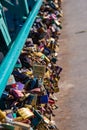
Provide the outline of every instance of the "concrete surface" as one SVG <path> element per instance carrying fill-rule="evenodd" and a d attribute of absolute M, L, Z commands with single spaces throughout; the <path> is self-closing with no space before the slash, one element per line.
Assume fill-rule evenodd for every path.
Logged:
<path fill-rule="evenodd" d="M 61 75 L 61 79 L 59 84 L 60 88 L 60 92 L 58 95 L 58 102 L 59 108 L 56 113 L 56 121 L 59 128 L 59 130 L 87 130 L 87 0 L 63 0 L 63 10 L 64 14 L 63 23 L 63 27 L 62 34 L 59 41 L 60 43 L 60 48 L 59 59 L 58 64 L 63 67 L 63 70 Z"/>

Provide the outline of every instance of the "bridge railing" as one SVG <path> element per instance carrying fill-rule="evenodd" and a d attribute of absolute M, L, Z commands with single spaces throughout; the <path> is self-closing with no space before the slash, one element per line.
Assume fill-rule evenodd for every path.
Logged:
<path fill-rule="evenodd" d="M 35 19 L 42 4 L 42 0 L 36 0 L 34 3 L 34 4 L 30 12 L 29 13 L 29 14 L 24 24 L 18 34 L 14 41 L 13 41 L 9 50 L 5 56 L 1 64 L 0 65 L 0 98 L 5 88 L 10 75 L 11 75 L 12 72 L 17 61 L 23 47 L 28 36 L 30 31 Z"/>

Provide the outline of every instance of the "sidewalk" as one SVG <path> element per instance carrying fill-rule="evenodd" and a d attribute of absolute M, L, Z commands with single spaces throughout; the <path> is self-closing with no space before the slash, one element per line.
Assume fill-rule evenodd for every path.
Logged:
<path fill-rule="evenodd" d="M 86 73 L 87 65 L 87 31 L 86 33 L 87 27 L 87 10 L 86 12 L 87 6 L 87 1 L 85 0 L 75 0 L 77 1 L 71 0 L 65 0 L 63 3 L 63 13 L 64 11 L 63 27 L 62 34 L 60 40 L 60 57 L 58 62 L 63 68 L 62 76 L 61 80 L 60 85 L 59 84 L 61 90 L 59 95 L 58 96 L 59 101 L 58 102 L 59 107 L 58 112 L 56 117 L 56 121 L 58 122 L 59 129 L 62 130 L 87 130 L 87 86 L 87 71 Z"/>

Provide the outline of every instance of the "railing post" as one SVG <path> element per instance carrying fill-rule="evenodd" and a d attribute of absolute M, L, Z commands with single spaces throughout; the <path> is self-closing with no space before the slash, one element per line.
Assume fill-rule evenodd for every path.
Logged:
<path fill-rule="evenodd" d="M 28 16 L 29 12 L 29 10 L 27 0 L 18 0 L 19 4 L 19 5 L 21 16 Z"/>
<path fill-rule="evenodd" d="M 3 13 L 2 6 L 0 3 L 0 51 L 2 51 L 4 55 L 7 53 L 9 46 L 10 42 L 11 44 L 11 39 L 9 34 L 8 29 L 6 25 L 6 23 L 3 18 Z"/>

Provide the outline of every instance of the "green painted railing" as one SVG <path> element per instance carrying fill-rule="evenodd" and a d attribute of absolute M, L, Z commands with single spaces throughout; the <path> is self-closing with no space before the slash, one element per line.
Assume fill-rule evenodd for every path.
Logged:
<path fill-rule="evenodd" d="M 0 66 L 0 98 L 5 88 L 10 75 L 12 72 L 19 56 L 22 49 L 29 34 L 31 28 L 37 15 L 40 8 L 42 4 L 42 1 L 44 0 L 38 0 L 36 1 L 34 6 L 29 14 L 29 15 L 27 19 L 19 33 L 13 43 L 9 51 L 5 57 L 3 61 Z"/>

